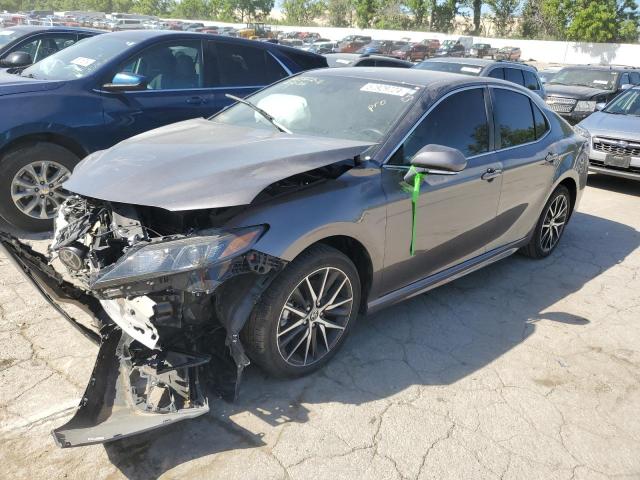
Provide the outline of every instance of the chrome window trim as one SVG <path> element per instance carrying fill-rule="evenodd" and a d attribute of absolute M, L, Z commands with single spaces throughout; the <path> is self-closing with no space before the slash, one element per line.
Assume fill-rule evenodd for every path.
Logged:
<path fill-rule="evenodd" d="M 152 93 L 165 92 L 183 92 L 196 91 L 200 92 L 205 91 L 233 90 L 248 89 L 259 89 L 264 88 L 264 85 L 257 86 L 241 86 L 233 87 L 235 86 L 219 87 L 206 87 L 183 89 L 157 89 L 135 90 L 127 90 L 117 93 L 120 94 L 129 94 L 133 93 L 138 94 Z M 111 92 L 104 90 L 100 89 L 96 89 L 97 92 L 113 94 L 115 92 Z"/>
<path fill-rule="evenodd" d="M 287 76 L 291 76 L 293 74 L 291 70 L 288 68 L 286 66 L 280 59 L 269 50 L 266 50 L 269 55 L 276 60 L 278 64 L 282 67 L 287 74 Z"/>
<path fill-rule="evenodd" d="M 539 109 L 546 121 L 549 128 L 542 137 L 533 141 L 514 146 L 491 150 L 486 152 L 468 157 L 465 157 L 469 160 L 485 156 L 485 155 L 498 153 L 516 148 L 527 146 L 540 142 L 548 136 L 551 132 L 551 123 L 544 110 L 538 106 L 533 98 L 533 94 L 528 95 L 516 88 L 506 85 L 487 84 L 463 87 L 449 92 L 432 105 L 415 123 L 406 135 L 400 141 L 392 151 L 385 159 L 381 165 L 386 168 L 397 167 L 404 169 L 409 169 L 410 165 L 387 165 L 389 161 L 397 152 L 407 139 L 432 110 L 448 97 L 454 94 L 464 91 L 474 89 L 487 89 L 495 88 L 513 91 L 526 97 Z M 534 92 L 531 89 L 526 92 Z M 493 106 L 493 100 L 491 97 L 491 103 Z M 487 119 L 492 123 L 493 119 Z"/>

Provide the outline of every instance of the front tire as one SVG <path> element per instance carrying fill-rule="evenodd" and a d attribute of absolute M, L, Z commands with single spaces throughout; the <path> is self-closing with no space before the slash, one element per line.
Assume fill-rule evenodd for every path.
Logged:
<path fill-rule="evenodd" d="M 60 186 L 69 177 L 80 158 L 60 145 L 44 142 L 39 142 L 12 149 L 0 159 L 0 216 L 19 229 L 32 232 L 51 230 L 58 207 L 68 195 Z"/>
<path fill-rule="evenodd" d="M 269 373 L 279 377 L 297 377 L 311 373 L 326 364 L 342 345 L 355 324 L 360 303 L 361 287 L 357 269 L 348 257 L 334 248 L 324 245 L 316 245 L 303 252 L 284 269 L 265 292 L 255 308 L 242 333 L 243 342 L 251 359 Z"/>
<path fill-rule="evenodd" d="M 540 259 L 549 256 L 556 248 L 564 232 L 564 229 L 571 213 L 571 198 L 568 189 L 561 184 L 553 193 L 543 209 L 529 244 L 522 248 L 522 253 L 531 258 Z"/>

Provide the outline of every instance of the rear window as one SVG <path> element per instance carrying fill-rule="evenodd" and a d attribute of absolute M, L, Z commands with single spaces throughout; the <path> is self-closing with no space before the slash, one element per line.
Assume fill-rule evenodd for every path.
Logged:
<path fill-rule="evenodd" d="M 299 66 L 300 70 L 308 70 L 318 68 L 324 68 L 328 66 L 326 58 L 322 56 L 305 54 L 304 52 L 293 52 L 287 51 L 285 52 L 281 51 L 280 53 L 285 55 L 289 58 L 296 64 Z"/>
<path fill-rule="evenodd" d="M 540 86 L 538 80 L 536 76 L 533 72 L 527 70 L 523 70 L 523 72 L 525 83 L 525 87 L 531 90 L 540 90 Z"/>
<path fill-rule="evenodd" d="M 534 111 L 538 109 L 532 103 L 528 96 L 510 90 L 493 88 L 494 110 L 494 115 L 496 128 L 497 144 L 498 148 L 504 148 L 513 147 L 534 141 L 542 136 L 546 128 L 546 123 L 541 113 L 538 118 L 534 120 Z M 539 121 L 539 126 L 540 134 L 538 135 L 536 131 L 536 125 Z"/>
<path fill-rule="evenodd" d="M 524 82 L 522 70 L 518 69 L 510 68 L 505 68 L 505 80 L 515 83 L 519 85 L 524 86 Z"/>
<path fill-rule="evenodd" d="M 218 76 L 220 86 L 258 86 L 267 85 L 287 76 L 286 72 L 266 49 L 223 42 L 214 42 L 217 50 Z"/>

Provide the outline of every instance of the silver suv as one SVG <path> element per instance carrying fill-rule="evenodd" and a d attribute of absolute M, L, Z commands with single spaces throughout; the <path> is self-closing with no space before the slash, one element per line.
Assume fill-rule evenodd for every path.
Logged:
<path fill-rule="evenodd" d="M 589 170 L 595 172 L 636 180 L 640 180 L 640 87 L 635 87 L 625 92 L 606 105 L 598 104 L 597 111 L 584 120 L 575 127 L 577 131 L 591 139 L 590 163 Z"/>

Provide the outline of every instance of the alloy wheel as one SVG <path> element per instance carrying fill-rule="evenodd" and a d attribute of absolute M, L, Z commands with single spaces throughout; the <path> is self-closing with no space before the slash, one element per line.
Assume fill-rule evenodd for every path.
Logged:
<path fill-rule="evenodd" d="M 58 208 L 69 195 L 60 186 L 72 175 L 68 168 L 54 161 L 38 161 L 26 165 L 17 172 L 11 184 L 11 196 L 16 207 L 24 214 L 32 218 L 47 220 L 53 219 Z"/>
<path fill-rule="evenodd" d="M 343 271 L 334 267 L 324 267 L 306 276 L 291 292 L 281 311 L 277 328 L 277 339 L 278 351 L 285 362 L 293 366 L 308 366 L 317 362 L 334 349 L 345 331 L 353 309 L 353 291 L 351 281 Z"/>
<path fill-rule="evenodd" d="M 547 210 L 541 229 L 540 242 L 540 247 L 545 253 L 551 251 L 557 244 L 562 234 L 567 219 L 568 211 L 568 201 L 566 196 L 561 194 L 554 199 Z"/>

